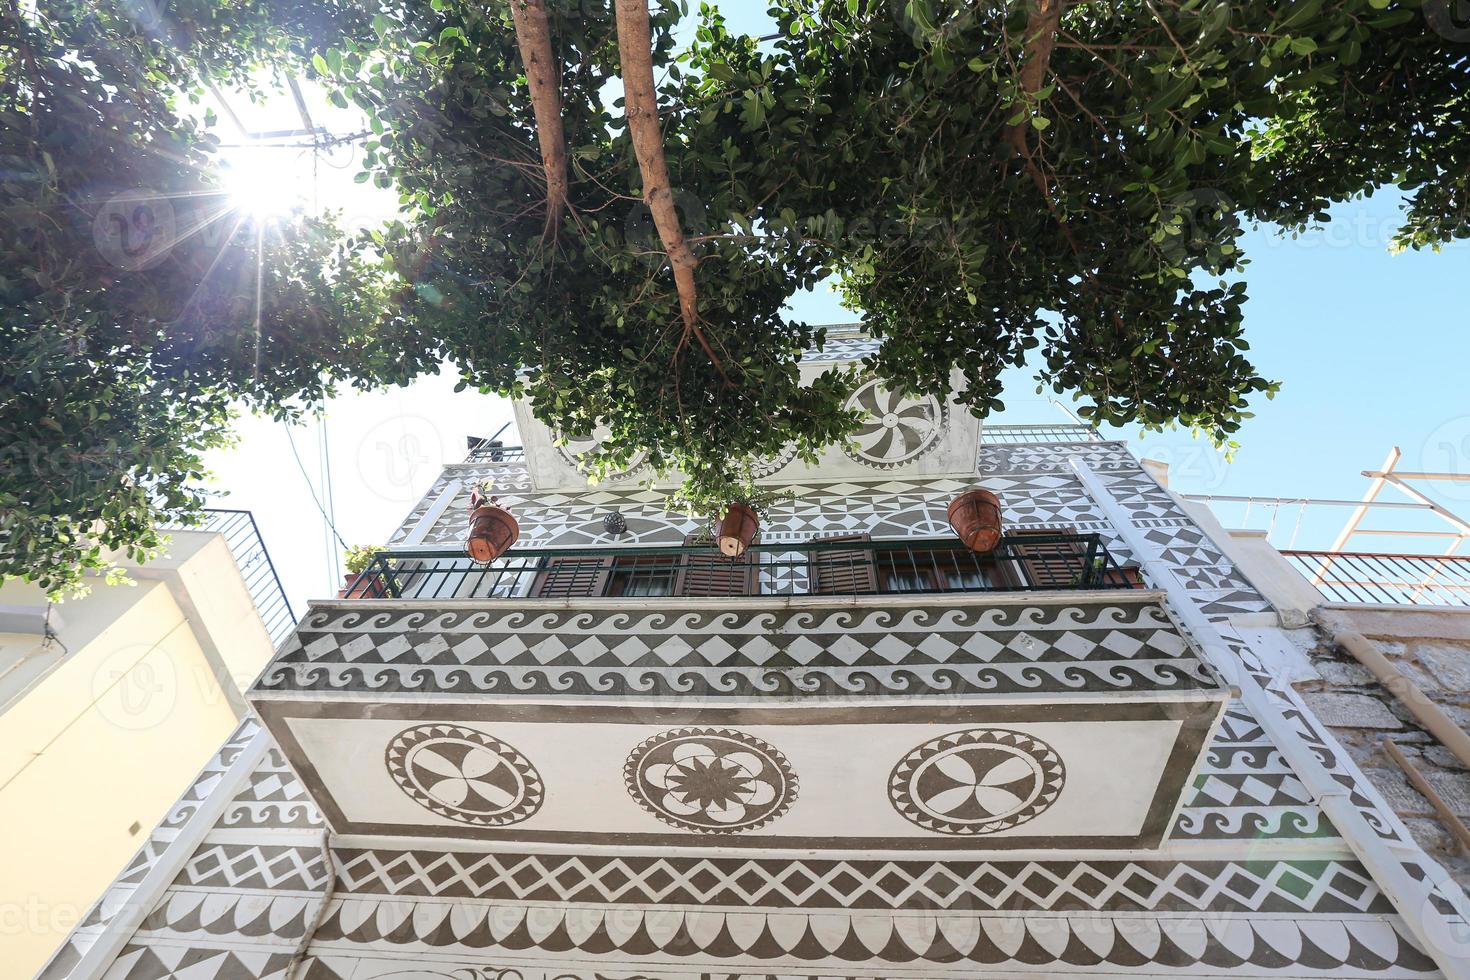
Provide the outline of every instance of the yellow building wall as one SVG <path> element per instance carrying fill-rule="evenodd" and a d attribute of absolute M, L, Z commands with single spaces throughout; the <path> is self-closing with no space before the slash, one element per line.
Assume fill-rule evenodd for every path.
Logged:
<path fill-rule="evenodd" d="M 72 639 L 56 666 L 2 708 L 0 728 L 0 980 L 29 980 L 125 865 L 238 721 L 236 704 L 221 683 L 251 677 L 271 652 L 246 593 L 228 551 L 205 542 L 159 580 L 137 579 L 136 586 L 99 587 L 91 597 L 63 604 L 62 642 Z M 218 643 L 211 658 L 204 646 L 232 631 L 237 643 Z"/>

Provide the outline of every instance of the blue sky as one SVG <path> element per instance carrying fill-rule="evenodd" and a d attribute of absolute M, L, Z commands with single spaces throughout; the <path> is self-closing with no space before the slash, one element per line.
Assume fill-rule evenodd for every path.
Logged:
<path fill-rule="evenodd" d="M 1357 499 L 1367 483 L 1359 471 L 1377 468 L 1392 445 L 1403 448 L 1402 469 L 1470 472 L 1470 244 L 1433 252 L 1391 254 L 1387 245 L 1401 213 L 1398 193 L 1390 190 L 1334 208 L 1332 224 L 1294 239 L 1267 228 L 1248 232 L 1243 246 L 1250 259 L 1246 332 L 1252 358 L 1265 376 L 1284 383 L 1275 401 L 1258 398 L 1233 463 L 1184 431 L 1140 436 L 1136 427 L 1104 433 L 1129 440 L 1136 454 L 1170 462 L 1173 489 L 1188 493 Z M 331 506 L 339 532 L 351 544 L 382 543 L 446 463 L 462 457 L 465 435 L 491 433 L 510 417 L 501 399 L 452 391 L 453 378 L 440 375 L 389 392 L 347 395 L 330 405 L 325 424 L 300 427 L 292 433 L 303 463 L 298 469 L 281 425 L 261 419 L 242 419 L 239 446 L 210 458 L 226 506 L 253 509 L 298 613 L 308 600 L 334 591 L 337 548 L 312 496 Z M 314 199 L 365 217 L 380 207 L 350 180 L 356 167 L 336 158 L 319 171 Z M 1280 513 L 1274 540 L 1285 546 L 1295 530 L 1298 547 L 1329 545 L 1347 511 L 1322 508 L 1300 522 L 1295 509 Z M 1039 395 L 1027 371 L 1010 373 L 1004 422 L 1061 422 L 1066 416 Z M 795 297 L 794 314 L 811 322 L 854 320 L 828 292 Z M 1444 542 L 1359 539 L 1365 550 L 1442 550 Z M 754 7 L 729 5 L 734 28 L 763 32 L 768 21 Z M 1439 485 L 1444 503 L 1470 515 L 1470 483 Z M 1373 519 L 1375 526 L 1443 526 L 1399 514 Z M 1227 526 L 1247 524 L 1242 506 L 1218 509 Z M 265 151 L 290 155 L 299 173 L 310 174 L 309 162 L 297 151 Z M 1271 515 L 1257 506 L 1247 523 L 1265 528 Z M 1402 499 L 1389 489 L 1383 499 Z"/>

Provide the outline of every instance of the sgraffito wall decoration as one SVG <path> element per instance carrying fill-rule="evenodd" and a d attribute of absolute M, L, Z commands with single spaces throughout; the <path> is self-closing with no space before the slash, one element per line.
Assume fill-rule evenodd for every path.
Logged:
<path fill-rule="evenodd" d="M 272 730 L 293 732 L 251 771 L 120 948 L 106 980 L 281 980 L 302 942 L 308 942 L 298 980 L 560 980 L 757 978 L 1055 976 L 1429 978 L 1440 974 L 1398 908 L 1327 819 L 1258 720 L 1215 679 L 1156 594 L 1118 600 L 878 604 L 818 612 L 739 602 L 724 610 L 561 608 L 332 602 L 315 606 L 255 692 Z M 768 525 L 774 541 L 860 531 L 891 538 L 941 536 L 947 499 L 976 481 L 1001 495 L 1009 525 L 1098 531 L 1121 560 L 1131 557 L 1069 465 L 1084 459 L 1249 669 L 1259 670 L 1284 712 L 1385 841 L 1408 843 L 1287 683 L 1270 675 L 1232 625 L 1271 608 L 1119 442 L 982 447 L 972 477 L 922 478 L 866 468 L 866 477 L 801 483 Z M 455 549 L 463 532 L 463 501 L 445 504 L 472 477 L 492 476 L 515 509 L 528 545 L 617 544 L 594 529 L 609 509 L 627 517 L 630 543 L 679 543 L 692 524 L 663 510 L 661 493 L 626 485 L 537 493 L 524 466 L 476 463 L 449 467 L 394 540 Z M 1122 717 L 1147 702 L 1215 708 L 1159 811 L 1156 834 L 1120 851 L 1110 841 L 1060 840 L 1101 819 L 1099 780 L 1139 783 L 1121 768 L 1131 750 L 1087 731 L 1086 710 L 1113 712 L 1092 730 L 1185 721 Z M 42 975 L 62 980 L 135 894 L 259 728 L 251 722 L 222 750 Z M 418 830 L 322 837 L 343 814 L 323 780 L 381 784 L 362 798 L 392 801 Z M 547 822 L 570 791 L 591 840 L 550 839 Z M 347 747 L 333 776 L 331 755 L 299 743 L 313 726 L 322 743 Z M 884 847 L 858 843 L 863 820 L 885 820 Z M 887 708 L 918 714 L 865 721 L 850 716 Z M 435 812 L 431 804 L 484 818 L 482 824 Z M 585 741 L 535 733 L 585 728 Z M 831 357 L 862 356 L 856 340 Z"/>

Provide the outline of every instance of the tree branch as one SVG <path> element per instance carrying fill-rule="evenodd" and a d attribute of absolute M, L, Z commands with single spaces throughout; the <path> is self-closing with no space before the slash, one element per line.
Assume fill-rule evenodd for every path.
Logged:
<path fill-rule="evenodd" d="M 1025 31 L 1023 47 L 1024 57 L 1018 77 L 1018 86 L 1029 101 L 1043 88 L 1052 52 L 1055 46 L 1061 19 L 1067 5 L 1067 0 L 1031 0 L 1032 5 Z M 1032 127 L 1028 118 L 1019 123 L 1005 127 L 1003 138 L 1015 155 L 1022 158 L 1033 181 L 1044 195 L 1048 195 L 1045 179 L 1036 164 L 1029 143 L 1028 132 Z"/>
<path fill-rule="evenodd" d="M 619 56 L 624 89 L 625 112 L 635 153 L 640 167 L 644 196 L 673 271 L 685 332 L 681 347 L 693 334 L 729 387 L 731 383 L 721 361 L 710 346 L 701 329 L 694 272 L 698 262 L 684 236 L 674 204 L 657 113 L 657 99 L 652 70 L 651 31 L 646 0 L 616 0 L 616 22 Z"/>
<path fill-rule="evenodd" d="M 542 0 L 511 0 L 510 4 L 518 45 L 529 87 L 547 191 L 546 235 L 553 238 L 559 228 L 563 213 L 568 205 L 568 168 L 559 85 L 560 72 L 552 51 L 547 15 Z"/>

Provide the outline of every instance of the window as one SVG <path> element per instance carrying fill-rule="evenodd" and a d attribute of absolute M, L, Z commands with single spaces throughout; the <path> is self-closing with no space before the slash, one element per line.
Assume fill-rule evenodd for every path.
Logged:
<path fill-rule="evenodd" d="M 646 597 L 667 596 L 675 594 L 675 587 L 678 570 L 678 556 L 636 556 L 614 559 L 605 594 L 609 596 L 634 597 Z"/>
<path fill-rule="evenodd" d="M 853 548 L 851 549 L 817 550 L 809 552 L 808 568 L 809 591 L 814 594 L 834 594 L 853 595 L 872 594 L 879 591 L 875 570 L 874 551 L 870 548 Z M 815 539 L 813 543 L 844 541 L 868 542 L 872 539 L 868 533 Z"/>
<path fill-rule="evenodd" d="M 994 559 L 972 553 L 961 548 L 929 548 L 904 549 L 878 553 L 879 575 L 884 592 L 916 592 L 979 591 L 1005 587 L 1004 579 Z"/>
<path fill-rule="evenodd" d="M 749 551 L 739 558 L 728 558 L 714 549 L 707 535 L 692 535 L 685 539 L 685 545 L 698 546 L 699 550 L 680 554 L 654 555 L 617 555 L 548 557 L 538 571 L 530 593 L 534 597 L 557 598 L 584 597 L 739 596 L 760 594 L 757 555 Z"/>
<path fill-rule="evenodd" d="M 1031 530 L 1013 530 L 1007 535 L 1013 539 L 1011 552 L 1015 560 L 1010 563 L 1022 579 L 1021 584 L 1032 589 L 1067 589 L 1077 587 L 1087 572 L 1087 547 L 1074 528 L 1044 528 Z"/>
<path fill-rule="evenodd" d="M 684 544 L 689 547 L 696 547 L 700 550 L 682 555 L 675 593 L 686 596 L 739 596 L 756 595 L 760 593 L 758 554 L 750 549 L 738 558 L 731 558 L 719 552 L 708 533 L 700 532 L 686 536 Z"/>

